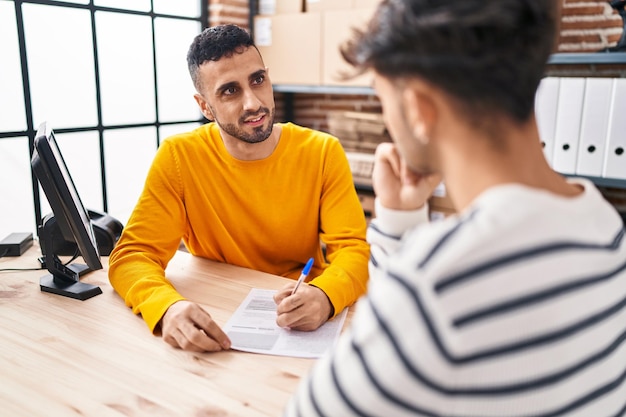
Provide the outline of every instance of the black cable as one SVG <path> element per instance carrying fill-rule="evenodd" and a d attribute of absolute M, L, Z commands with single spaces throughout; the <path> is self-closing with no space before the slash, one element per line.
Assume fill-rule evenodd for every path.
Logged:
<path fill-rule="evenodd" d="M 36 271 L 44 269 L 42 265 L 38 268 L 6 268 L 0 269 L 0 272 L 7 272 L 26 271 Z M 5 250 L 5 252 L 0 255 L 1 259 L 8 251 L 9 250 Z"/>
<path fill-rule="evenodd" d="M 10 272 L 29 271 L 38 271 L 44 269 L 42 268 L 26 268 L 22 269 L 16 268 L 7 268 L 5 269 L 0 269 L 0 272 Z"/>
<path fill-rule="evenodd" d="M 9 272 L 28 271 L 37 271 L 45 268 L 42 266 L 38 268 L 6 268 L 0 269 L 0 272 Z M 4 249 L 6 250 L 1 254 L 0 253 L 0 258 L 4 257 L 8 252 L 8 249 Z"/>
<path fill-rule="evenodd" d="M 10 268 L 0 269 L 0 272 L 8 272 L 29 271 L 36 271 L 44 269 L 46 269 L 42 266 L 38 268 Z M 72 262 L 76 259 L 77 259 L 80 254 L 80 253 L 77 247 L 72 256 L 64 265 L 65 266 L 69 265 Z M 8 249 L 6 249 L 1 255 L 0 253 L 0 258 L 4 257 L 8 251 Z"/>
<path fill-rule="evenodd" d="M 64 262 L 64 266 L 66 266 L 70 264 L 72 262 L 77 259 L 80 254 L 80 253 L 77 246 L 74 252 L 74 253 L 70 259 L 65 263 Z"/>

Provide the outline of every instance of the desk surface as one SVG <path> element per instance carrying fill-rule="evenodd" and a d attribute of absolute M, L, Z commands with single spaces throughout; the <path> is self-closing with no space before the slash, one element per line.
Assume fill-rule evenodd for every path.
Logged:
<path fill-rule="evenodd" d="M 107 258 L 103 258 L 105 269 L 87 274 L 81 280 L 100 285 L 104 293 L 84 302 L 39 291 L 39 280 L 47 271 L 0 272 L 0 414 L 14 417 L 31 416 L 187 416 L 191 417 L 226 416 L 278 416 L 299 381 L 314 362 L 309 359 L 272 356 L 232 351 L 197 354 L 172 348 L 159 337 L 153 336 L 141 318 L 133 314 L 109 284 L 107 276 Z M 197 258 L 179 251 L 167 268 L 167 276 L 181 293 L 188 298 L 203 304 L 218 323 L 223 325 L 253 287 L 278 289 L 286 282 L 284 278 Z M 0 269 L 38 267 L 39 246 L 34 246 L 20 258 L 0 258 Z"/>

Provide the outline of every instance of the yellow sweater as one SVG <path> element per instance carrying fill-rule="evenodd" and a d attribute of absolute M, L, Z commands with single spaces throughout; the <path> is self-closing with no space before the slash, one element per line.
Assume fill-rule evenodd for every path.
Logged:
<path fill-rule="evenodd" d="M 280 140 L 272 155 L 262 160 L 243 161 L 233 158 L 226 150 L 216 124 L 208 123 L 191 132 L 176 135 L 164 141 L 158 150 L 147 177 L 144 189 L 119 241 L 110 256 L 109 278 L 112 285 L 136 314 L 141 314 L 153 332 L 169 305 L 184 299 L 165 278 L 164 270 L 177 249 L 182 238 L 191 254 L 226 263 L 292 278 L 298 277 L 305 262 L 312 256 L 315 260 L 309 282 L 323 290 L 329 298 L 336 314 L 355 302 L 365 291 L 367 285 L 369 248 L 365 240 L 366 221 L 354 187 L 348 162 L 338 140 L 332 136 L 288 123 L 283 125 Z M 326 245 L 326 260 L 322 253 L 320 238 Z"/>

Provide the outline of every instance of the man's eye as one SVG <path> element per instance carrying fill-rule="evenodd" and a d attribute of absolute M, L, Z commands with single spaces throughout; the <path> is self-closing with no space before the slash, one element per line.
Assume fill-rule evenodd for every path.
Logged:
<path fill-rule="evenodd" d="M 236 93 L 236 88 L 232 87 L 226 88 L 223 92 L 224 95 L 232 95 Z"/>
<path fill-rule="evenodd" d="M 260 76 L 259 76 L 254 79 L 254 83 L 257 84 L 262 84 L 265 79 L 265 77 L 266 76 L 262 75 Z"/>

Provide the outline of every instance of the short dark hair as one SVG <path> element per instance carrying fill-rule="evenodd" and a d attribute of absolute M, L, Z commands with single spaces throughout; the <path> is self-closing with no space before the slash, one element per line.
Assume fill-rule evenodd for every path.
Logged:
<path fill-rule="evenodd" d="M 226 24 L 207 28 L 195 37 L 187 53 L 187 63 L 190 74 L 195 87 L 199 91 L 201 86 L 198 77 L 198 70 L 201 65 L 208 61 L 217 61 L 224 57 L 230 57 L 235 53 L 242 53 L 250 46 L 255 46 L 253 40 L 248 32 L 244 29 L 236 25 L 230 24 Z"/>
<path fill-rule="evenodd" d="M 494 113 L 507 115 L 520 122 L 527 121 L 533 112 L 535 92 L 544 74 L 546 62 L 554 48 L 557 28 L 557 0 L 383 0 L 366 28 L 355 32 L 355 37 L 342 46 L 342 56 L 361 73 L 370 69 L 383 76 L 391 78 L 420 77 L 455 97 L 469 117 L 484 117 Z"/>

